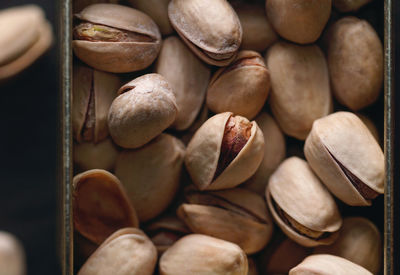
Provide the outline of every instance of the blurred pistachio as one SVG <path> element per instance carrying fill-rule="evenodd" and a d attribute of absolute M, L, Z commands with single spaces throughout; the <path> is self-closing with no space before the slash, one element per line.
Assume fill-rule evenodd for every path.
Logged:
<path fill-rule="evenodd" d="M 26 273 L 25 253 L 22 245 L 19 240 L 17 240 L 15 236 L 10 233 L 4 231 L 0 231 L 0 274 L 5 275 L 25 275 Z"/>

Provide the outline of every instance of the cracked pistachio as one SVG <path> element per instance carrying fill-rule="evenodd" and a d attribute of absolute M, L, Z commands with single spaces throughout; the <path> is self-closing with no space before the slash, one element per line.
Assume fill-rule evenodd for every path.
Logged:
<path fill-rule="evenodd" d="M 251 122 L 245 118 L 240 116 L 235 116 L 229 112 L 225 112 L 214 116 L 208 119 L 197 131 L 189 143 L 187 149 L 185 157 L 185 164 L 193 182 L 199 190 L 215 190 L 231 188 L 236 186 L 245 181 L 253 175 L 259 166 L 262 160 L 264 152 L 264 140 L 263 135 L 256 122 Z"/>
<path fill-rule="evenodd" d="M 292 157 L 285 160 L 270 177 L 266 192 L 266 196 L 269 209 L 274 219 L 278 225 L 287 236 L 296 242 L 304 246 L 310 247 L 317 246 L 322 244 L 326 245 L 334 242 L 338 236 L 338 231 L 342 224 L 342 219 L 334 199 L 325 187 L 313 172 L 307 162 L 297 157 Z"/>
<path fill-rule="evenodd" d="M 248 275 L 248 263 L 246 254 L 235 244 L 209 236 L 197 234 L 190 234 L 180 239 L 165 252 L 161 257 L 159 264 L 160 275 L 181 275 L 196 274 L 219 275 Z"/>
<path fill-rule="evenodd" d="M 177 113 L 177 109 L 176 100 L 169 84 L 164 77 L 158 74 L 147 74 L 137 78 L 122 86 L 118 91 L 118 95 L 111 104 L 108 115 L 108 125 L 111 137 L 116 144 L 125 148 L 137 148 L 146 144 L 159 135 L 172 124 L 176 117 Z"/>
<path fill-rule="evenodd" d="M 94 4 L 83 9 L 80 13 L 75 16 L 81 21 L 74 29 L 74 38 L 72 45 L 75 55 L 80 59 L 92 67 L 99 70 L 117 73 L 129 72 L 141 70 L 147 67 L 154 61 L 157 56 L 161 46 L 161 36 L 157 26 L 149 16 L 139 11 L 129 7 L 115 4 Z"/>
<path fill-rule="evenodd" d="M 361 7 L 367 4 L 373 0 L 333 0 L 333 4 L 335 8 L 341 12 L 351 12 L 359 10 Z"/>
<path fill-rule="evenodd" d="M 244 116 L 249 119 L 253 119 L 260 111 L 264 105 L 269 93 L 270 85 L 270 78 L 268 70 L 265 65 L 263 58 L 259 53 L 252 51 L 240 51 L 235 59 L 229 66 L 219 69 L 213 76 L 209 84 L 207 91 L 207 107 L 213 112 L 218 113 L 230 111 L 238 115 Z"/>
<path fill-rule="evenodd" d="M 212 65 L 221 66 L 225 66 L 232 62 L 236 55 L 242 40 L 242 28 L 238 16 L 230 5 L 226 0 L 173 0 L 169 3 L 168 12 L 170 22 L 182 39 L 197 56 L 205 62 Z"/>
<path fill-rule="evenodd" d="M 89 258 L 81 268 L 77 274 L 80 275 L 108 275 L 112 274 L 125 275 L 152 275 L 156 266 L 157 258 L 157 250 L 151 241 L 141 230 L 134 228 L 123 228 L 114 233 L 104 241 L 101 245 Z"/>
<path fill-rule="evenodd" d="M 25 253 L 22 245 L 16 237 L 10 233 L 4 231 L 0 231 L 0 273 L 3 275 L 25 275 L 26 273 Z"/>
<path fill-rule="evenodd" d="M 80 234 L 96 244 L 100 244 L 115 231 L 124 227 L 138 227 L 138 220 L 135 210 L 132 206 L 120 181 L 112 174 L 104 170 L 98 169 L 94 169 L 82 173 L 75 176 L 73 180 L 73 189 L 72 194 L 73 206 L 73 217 L 74 227 Z"/>
<path fill-rule="evenodd" d="M 256 253 L 266 246 L 272 235 L 273 231 L 273 223 L 266 206 L 265 202 L 261 196 L 251 191 L 239 188 L 204 193 L 194 190 L 187 190 L 186 199 L 186 203 L 182 204 L 177 210 L 177 214 L 194 233 L 204 234 L 235 243 L 240 247 L 248 254 Z"/>
<path fill-rule="evenodd" d="M 355 114 L 348 112 L 337 112 L 315 121 L 312 129 L 305 143 L 304 151 L 307 160 L 314 171 L 330 191 L 338 198 L 347 204 L 354 206 L 366 206 L 371 205 L 371 200 L 384 193 L 384 156 L 382 150 L 368 129 L 364 124 Z"/>

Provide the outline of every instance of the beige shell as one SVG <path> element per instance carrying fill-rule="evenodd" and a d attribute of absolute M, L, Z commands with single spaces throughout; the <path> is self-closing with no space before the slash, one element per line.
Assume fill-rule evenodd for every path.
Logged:
<path fill-rule="evenodd" d="M 259 113 L 268 97 L 270 85 L 270 78 L 268 70 L 265 65 L 264 61 L 259 53 L 252 51 L 240 51 L 233 62 L 229 66 L 219 69 L 213 76 L 209 84 L 207 92 L 207 107 L 212 111 L 216 113 L 220 113 L 229 111 L 241 116 L 252 119 Z"/>
<path fill-rule="evenodd" d="M 382 90 L 383 74 L 383 49 L 382 44 L 376 32 L 368 22 L 351 16 L 347 16 L 334 23 L 329 29 L 327 37 L 328 44 L 327 57 L 332 87 L 332 91 L 337 100 L 354 111 L 361 109 L 375 102 Z"/>
<path fill-rule="evenodd" d="M 177 36 L 170 36 L 164 40 L 162 48 L 156 64 L 155 72 L 165 77 L 171 86 L 175 96 L 178 108 L 178 113 L 176 119 L 171 127 L 180 130 L 185 130 L 193 123 L 201 109 L 203 104 L 210 76 L 210 68 L 207 66 L 195 55 L 191 51 Z"/>
<path fill-rule="evenodd" d="M 314 122 L 312 130 L 305 143 L 304 151 L 308 162 L 312 168 L 322 181 L 333 194 L 341 200 L 349 205 L 366 206 L 371 204 L 370 199 L 365 199 L 352 183 L 351 178 L 362 182 L 361 187 L 377 193 L 375 195 L 384 193 L 384 156 L 380 147 L 368 129 L 357 116 L 349 112 L 337 112 Z"/>
<path fill-rule="evenodd" d="M 98 169 L 94 169 L 82 173 L 75 176 L 73 180 L 73 189 L 72 194 L 73 206 L 73 215 L 74 227 L 78 232 L 91 241 L 99 245 L 114 232 L 119 229 L 125 227 L 138 227 L 138 220 L 135 210 L 132 206 L 120 181 L 112 174 L 104 170 Z"/>
<path fill-rule="evenodd" d="M 269 48 L 266 57 L 266 63 L 270 73 L 271 83 L 270 106 L 273 113 L 281 128 L 286 134 L 302 140 L 306 138 L 312 126 L 313 121 L 330 113 L 332 108 L 332 102 L 330 88 L 328 69 L 324 55 L 320 48 L 316 45 L 301 46 L 286 42 L 278 42 Z"/>
<path fill-rule="evenodd" d="M 362 267 L 343 258 L 335 256 L 324 254 L 319 254 L 310 256 L 304 259 L 304 261 L 294 268 L 290 270 L 289 275 L 303 275 L 307 274 L 320 275 L 371 275 L 373 274 Z"/>
<path fill-rule="evenodd" d="M 72 115 L 72 120 L 73 134 L 76 141 L 80 143 L 85 141 L 90 142 L 97 143 L 103 140 L 108 136 L 107 117 L 110 106 L 116 96 L 118 89 L 121 85 L 119 77 L 113 74 L 98 71 L 83 65 L 79 64 L 74 66 L 73 74 Z"/>
<path fill-rule="evenodd" d="M 360 9 L 363 6 L 367 4 L 373 0 L 333 0 L 333 4 L 335 8 L 341 12 L 347 12 L 356 11 Z"/>
<path fill-rule="evenodd" d="M 348 217 L 343 219 L 343 225 L 340 231 L 338 239 L 332 245 L 316 247 L 313 252 L 315 254 L 330 254 L 342 257 L 367 269 L 374 274 L 378 274 L 381 268 L 382 246 L 381 234 L 375 225 L 367 219 L 363 217 Z"/>
<path fill-rule="evenodd" d="M 307 162 L 297 157 L 291 157 L 282 162 L 275 172 L 271 175 L 266 192 L 266 196 L 269 209 L 274 219 L 278 225 L 287 236 L 296 242 L 304 246 L 310 247 L 322 244 L 330 244 L 334 242 L 338 235 L 338 231 L 342 224 L 342 219 L 334 199 L 325 187 L 313 172 Z M 295 229 L 283 220 L 280 214 L 278 214 L 277 206 L 298 223 L 309 230 L 327 233 L 330 235 L 324 237 L 323 235 L 319 238 L 312 238 L 300 233 Z"/>
<path fill-rule="evenodd" d="M 24 248 L 20 242 L 15 236 L 10 233 L 4 231 L 0 231 L 0 273 L 6 275 L 26 275 L 26 264 Z"/>
<path fill-rule="evenodd" d="M 77 13 L 81 11 L 86 7 L 93 4 L 102 3 L 107 3 L 118 4 L 119 0 L 73 0 L 73 13 Z"/>
<path fill-rule="evenodd" d="M 138 214 L 140 221 L 146 221 L 155 217 L 165 210 L 174 198 L 179 186 L 179 182 L 185 151 L 183 143 L 173 136 L 166 134 L 162 134 L 145 146 L 135 150 L 125 150 L 118 156 L 115 168 L 115 173 L 125 187 L 128 195 Z"/>
<path fill-rule="evenodd" d="M 117 231 L 106 240 L 102 244 L 90 257 L 82 267 L 77 274 L 80 275 L 108 275 L 112 274 L 125 275 L 152 275 L 154 271 L 157 260 L 157 253 L 156 249 L 150 240 L 141 230 L 134 228 L 125 228 Z"/>
<path fill-rule="evenodd" d="M 319 37 L 327 22 L 331 13 L 332 0 L 320 0 L 316 1 L 304 0 L 266 0 L 266 12 L 268 17 L 276 32 L 284 38 L 290 41 L 301 44 L 307 44 L 315 42 Z"/>
<path fill-rule="evenodd" d="M 185 165 L 195 185 L 201 190 L 214 190 L 232 188 L 245 181 L 255 173 L 262 160 L 264 152 L 264 140 L 263 135 L 256 122 L 249 122 L 245 117 L 235 116 L 236 120 L 251 123 L 251 136 L 238 154 L 221 173 L 214 180 L 214 176 L 216 172 L 221 151 L 221 144 L 223 139 L 225 127 L 230 117 L 235 117 L 229 112 L 225 112 L 214 116 L 208 119 L 197 131 L 188 145 L 185 157 Z"/>
<path fill-rule="evenodd" d="M 192 234 L 184 237 L 179 240 L 164 253 L 161 258 L 159 264 L 159 269 L 160 275 L 186 275 L 190 274 L 219 275 L 247 275 L 248 269 L 248 263 L 246 255 L 237 245 L 226 241 L 204 235 L 196 234 Z"/>
<path fill-rule="evenodd" d="M 212 65 L 225 66 L 232 62 L 235 57 L 241 43 L 242 37 L 242 29 L 238 18 L 234 10 L 226 0 L 171 0 L 168 9 L 169 18 L 172 25 L 183 40 L 195 54 L 205 62 Z"/>
<path fill-rule="evenodd" d="M 116 73 L 129 72 L 141 70 L 147 67 L 154 61 L 157 56 L 161 46 L 161 36 L 157 26 L 149 16 L 139 11 L 126 6 L 111 4 L 94 4 L 83 9 L 76 17 L 83 21 L 106 26 L 129 32 L 135 33 L 149 37 L 152 41 L 148 42 L 139 41 L 135 42 L 112 42 L 98 41 L 96 42 L 84 40 L 73 40 L 72 45 L 75 55 L 80 59 L 95 69 Z"/>
<path fill-rule="evenodd" d="M 119 96 L 115 99 L 111 105 L 108 116 L 108 125 L 110 133 L 114 142 L 118 145 L 125 148 L 136 148 L 141 147 L 160 134 L 173 123 L 177 114 L 177 107 L 175 97 L 168 82 L 160 74 L 146 74 L 131 81 L 120 88 L 118 92 Z"/>

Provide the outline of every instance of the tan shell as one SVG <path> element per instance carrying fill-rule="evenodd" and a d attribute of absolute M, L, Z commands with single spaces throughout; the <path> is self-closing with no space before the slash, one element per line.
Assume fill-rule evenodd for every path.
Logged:
<path fill-rule="evenodd" d="M 111 4 L 94 4 L 83 9 L 80 13 L 76 15 L 82 21 L 103 25 L 148 36 L 154 40 L 150 42 L 95 42 L 83 40 L 73 40 L 72 45 L 75 55 L 80 59 L 95 69 L 116 73 L 129 72 L 141 70 L 147 67 L 154 61 L 157 56 L 161 46 L 161 36 L 157 26 L 149 16 L 139 11 L 126 6 Z"/>
<path fill-rule="evenodd" d="M 207 94 L 207 105 L 210 110 L 216 113 L 226 112 L 229 111 L 252 120 L 258 114 L 264 105 L 269 93 L 270 83 L 269 73 L 260 54 L 253 51 L 240 51 L 231 65 L 224 68 L 220 68 L 213 76 L 208 87 Z"/>
<path fill-rule="evenodd" d="M 142 146 L 160 134 L 173 123 L 177 114 L 177 109 L 175 97 L 168 82 L 160 74 L 146 74 L 131 81 L 120 88 L 118 92 L 119 96 L 114 100 L 110 108 L 108 116 L 108 125 L 110 133 L 114 142 L 118 145 L 125 148 L 137 148 Z"/>
<path fill-rule="evenodd" d="M 185 157 L 185 165 L 195 185 L 201 190 L 214 190 L 232 188 L 243 182 L 253 175 L 262 161 L 264 150 L 264 140 L 263 135 L 256 122 L 252 121 L 251 136 L 245 145 L 236 157 L 216 179 L 213 179 L 217 168 L 225 126 L 229 118 L 234 115 L 228 111 L 214 116 L 208 119 L 197 131 L 188 145 Z M 237 119 L 249 122 L 245 117 L 236 116 Z"/>
<path fill-rule="evenodd" d="M 333 4 L 335 8 L 341 12 L 347 12 L 356 11 L 360 9 L 363 6 L 367 4 L 373 0 L 333 0 Z"/>
<path fill-rule="evenodd" d="M 337 100 L 354 111 L 361 109 L 375 102 L 382 90 L 383 74 L 383 49 L 382 44 L 376 32 L 368 22 L 351 16 L 340 19 L 329 28 L 328 35 L 328 42 L 327 57 L 332 87 L 332 91 Z"/>
<path fill-rule="evenodd" d="M 130 203 L 125 191 L 119 180 L 112 174 L 104 170 L 98 169 L 93 169 L 77 175 L 73 178 L 73 189 L 72 193 L 73 205 L 73 215 L 74 227 L 78 232 L 91 241 L 99 245 L 114 232 L 119 229 L 125 227 L 138 227 L 138 221 L 135 210 Z"/>
<path fill-rule="evenodd" d="M 82 267 L 77 274 L 80 275 L 108 275 L 112 274 L 125 275 L 152 275 L 154 271 L 157 259 L 157 253 L 156 249 L 150 240 L 141 230 L 134 228 L 125 228 L 117 231 L 106 240 L 102 244 L 90 257 Z"/>
<path fill-rule="evenodd" d="M 344 202 L 350 205 L 366 206 L 371 204 L 371 201 L 364 198 L 354 186 L 338 163 L 342 165 L 353 175 L 375 192 L 382 194 L 384 191 L 384 156 L 380 147 L 368 129 L 356 115 L 348 112 L 337 112 L 314 122 L 312 130 L 305 143 L 304 151 L 308 162 L 312 168 L 329 190 L 337 197 Z"/>
<path fill-rule="evenodd" d="M 332 0 L 320 0 L 316 1 L 304 0 L 266 0 L 266 12 L 268 17 L 276 32 L 284 38 L 290 41 L 301 44 L 307 44 L 315 42 L 319 37 L 327 22 L 331 13 Z"/>
<path fill-rule="evenodd" d="M 107 117 L 110 106 L 115 97 L 118 90 L 121 84 L 118 76 L 100 71 L 95 70 L 89 67 L 80 64 L 74 66 L 73 76 L 72 113 L 72 124 L 74 137 L 77 142 L 89 141 L 92 142 L 97 143 L 103 140 L 108 136 Z M 92 129 L 89 137 L 85 137 L 84 132 L 88 123 Z"/>
<path fill-rule="evenodd" d="M 172 0 L 169 5 L 168 10 L 169 19 L 172 25 L 185 43 L 189 46 L 194 53 L 205 62 L 212 65 L 223 66 L 228 65 L 235 57 L 241 43 L 242 37 L 242 29 L 238 18 L 234 10 L 226 0 Z"/>
<path fill-rule="evenodd" d="M 18 239 L 13 235 L 9 233 L 4 231 L 0 231 L 0 273 L 6 275 L 26 275 L 26 264 L 24 248 Z"/>
<path fill-rule="evenodd" d="M 84 9 L 86 7 L 93 4 L 102 3 L 109 3 L 116 4 L 120 1 L 118 0 L 73 0 L 73 13 L 77 13 Z"/>
<path fill-rule="evenodd" d="M 241 247 L 246 254 L 252 254 L 257 252 L 264 248 L 272 236 L 273 230 L 273 223 L 266 206 L 265 202 L 262 197 L 257 194 L 242 188 L 236 188 L 225 190 L 206 193 L 202 193 L 194 191 L 188 193 L 186 196 L 187 203 L 182 204 L 177 211 L 178 215 L 194 233 L 204 234 L 235 243 Z"/>
<path fill-rule="evenodd" d="M 247 275 L 248 269 L 248 264 L 246 254 L 235 244 L 222 240 L 204 235 L 196 234 L 192 234 L 184 237 L 179 240 L 164 253 L 160 259 L 159 266 L 160 275 L 186 275 L 190 274 L 219 275 Z"/>
<path fill-rule="evenodd" d="M 285 157 L 286 153 L 286 144 L 285 137 L 275 120 L 272 116 L 262 111 L 255 119 L 259 127 L 263 133 L 265 146 L 264 147 L 264 156 L 263 160 L 254 175 L 242 185 L 242 187 L 253 191 L 260 194 L 264 194 L 270 176 L 275 170 Z"/>
<path fill-rule="evenodd" d="M 306 274 L 321 275 L 371 275 L 373 274 L 362 267 L 343 258 L 335 256 L 324 254 L 310 256 L 304 259 L 304 261 L 294 268 L 290 270 L 289 275 L 302 275 Z"/>
<path fill-rule="evenodd" d="M 292 157 L 285 160 L 270 177 L 266 192 L 266 196 L 269 209 L 274 219 L 278 225 L 287 236 L 296 242 L 304 246 L 310 247 L 322 244 L 330 244 L 334 242 L 338 235 L 338 231 L 342 224 L 342 219 L 334 199 L 328 191 L 313 172 L 306 161 L 296 157 Z M 330 233 L 327 237 L 323 237 L 319 239 L 313 239 L 305 235 L 299 233 L 282 220 L 276 209 L 275 204 L 281 208 L 288 215 L 297 222 L 308 229 L 319 232 L 326 232 Z"/>
<path fill-rule="evenodd" d="M 313 252 L 315 254 L 329 254 L 338 256 L 346 259 L 367 269 L 374 274 L 378 274 L 381 268 L 382 246 L 381 234 L 375 225 L 367 219 L 363 217 L 348 217 L 343 219 L 343 225 L 340 231 L 339 236 L 335 243 L 329 246 L 324 246 L 316 247 Z"/>
<path fill-rule="evenodd" d="M 172 36 L 165 39 L 156 64 L 155 72 L 165 77 L 171 86 L 175 96 L 178 108 L 178 113 L 172 127 L 178 130 L 185 130 L 193 123 L 201 109 L 203 104 L 208 83 L 210 76 L 210 68 L 200 61 L 177 36 Z"/>
<path fill-rule="evenodd" d="M 282 130 L 288 135 L 292 136 L 298 139 L 304 140 L 311 129 L 313 121 L 330 113 L 332 108 L 332 101 L 330 91 L 329 77 L 327 64 L 323 53 L 317 45 L 301 46 L 285 42 L 278 42 L 269 48 L 266 57 L 266 63 L 269 70 L 271 78 L 271 88 L 270 103 L 271 109 Z"/>
<path fill-rule="evenodd" d="M 118 156 L 115 168 L 115 173 L 125 187 L 128 195 L 138 214 L 140 221 L 146 221 L 155 217 L 165 210 L 174 198 L 179 186 L 179 182 L 185 151 L 183 143 L 173 136 L 166 134 L 162 134 L 145 146 L 135 150 L 125 150 Z"/>

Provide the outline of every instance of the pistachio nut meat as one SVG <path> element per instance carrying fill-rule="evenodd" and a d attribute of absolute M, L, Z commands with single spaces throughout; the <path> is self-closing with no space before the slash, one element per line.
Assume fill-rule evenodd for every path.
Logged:
<path fill-rule="evenodd" d="M 371 133 L 361 120 L 355 114 L 348 112 L 337 112 L 315 121 L 311 131 L 305 143 L 304 152 L 307 160 L 314 171 L 330 191 L 338 198 L 349 205 L 356 206 L 366 206 L 371 205 L 371 201 L 384 191 L 384 156 L 382 150 Z"/>
<path fill-rule="evenodd" d="M 168 15 L 172 25 L 182 39 L 197 56 L 205 62 L 211 65 L 221 66 L 225 66 L 232 62 L 236 55 L 242 40 L 242 28 L 238 16 L 230 5 L 228 1 L 224 0 L 173 0 L 169 3 L 168 10 Z"/>
<path fill-rule="evenodd" d="M 226 112 L 215 115 L 207 120 L 197 131 L 189 143 L 187 149 L 185 157 L 185 166 L 194 184 L 201 190 L 215 190 L 232 188 L 242 183 L 252 176 L 259 166 L 262 160 L 264 152 L 264 137 L 255 120 L 251 122 L 242 116 L 235 116 L 230 112 Z"/>
<path fill-rule="evenodd" d="M 6 275 L 22 275 L 26 274 L 26 267 L 25 252 L 23 247 L 19 240 L 12 234 L 4 231 L 0 231 L 0 273 Z"/>
<path fill-rule="evenodd" d="M 177 210 L 177 214 L 194 233 L 207 235 L 235 243 L 240 247 L 248 254 L 252 254 L 257 252 L 264 248 L 272 236 L 273 230 L 273 223 L 266 206 L 265 202 L 261 196 L 251 191 L 241 188 L 235 188 L 224 190 L 204 193 L 196 190 L 187 190 L 186 199 L 186 203 L 182 204 Z"/>
<path fill-rule="evenodd" d="M 120 73 L 136 71 L 144 69 L 154 61 L 157 56 L 161 46 L 161 35 L 156 24 L 149 16 L 142 12 L 129 7 L 115 4 L 100 3 L 91 5 L 83 9 L 80 13 L 75 16 L 81 21 L 73 30 L 74 38 L 72 45 L 75 55 L 90 66 L 96 69 L 109 72 Z"/>
<path fill-rule="evenodd" d="M 269 209 L 276 223 L 289 238 L 304 246 L 311 247 L 323 244 L 327 245 L 333 243 L 338 236 L 338 232 L 342 224 L 342 219 L 334 199 L 325 187 L 313 172 L 307 162 L 297 157 L 291 157 L 282 162 L 275 172 L 271 175 L 266 192 L 266 198 Z"/>

